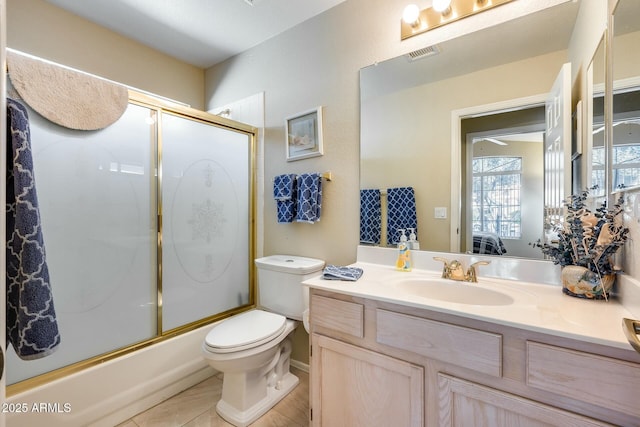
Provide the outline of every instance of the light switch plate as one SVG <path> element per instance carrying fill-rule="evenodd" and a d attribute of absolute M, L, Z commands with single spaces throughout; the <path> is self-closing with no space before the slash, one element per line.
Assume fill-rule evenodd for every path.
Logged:
<path fill-rule="evenodd" d="M 445 207 L 435 207 L 434 210 L 434 218 L 439 219 L 446 219 L 447 217 L 447 208 Z"/>

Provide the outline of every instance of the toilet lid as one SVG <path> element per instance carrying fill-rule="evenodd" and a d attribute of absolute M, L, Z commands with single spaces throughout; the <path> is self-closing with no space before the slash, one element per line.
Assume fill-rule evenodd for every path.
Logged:
<path fill-rule="evenodd" d="M 243 347 L 253 343 L 256 346 L 271 340 L 283 332 L 286 320 L 285 316 L 278 314 L 256 309 L 236 315 L 224 320 L 213 328 L 206 336 L 205 340 L 206 346 L 216 349 L 227 349 L 237 347 Z"/>

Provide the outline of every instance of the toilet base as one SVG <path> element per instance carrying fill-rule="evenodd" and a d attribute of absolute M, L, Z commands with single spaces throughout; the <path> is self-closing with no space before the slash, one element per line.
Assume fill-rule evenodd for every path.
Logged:
<path fill-rule="evenodd" d="M 240 411 L 222 399 L 217 403 L 216 408 L 217 413 L 228 422 L 238 427 L 245 427 L 252 423 L 263 415 L 293 390 L 299 382 L 299 378 L 289 372 L 287 372 L 279 382 L 279 388 L 271 386 L 267 388 L 267 396 L 246 410 Z"/>

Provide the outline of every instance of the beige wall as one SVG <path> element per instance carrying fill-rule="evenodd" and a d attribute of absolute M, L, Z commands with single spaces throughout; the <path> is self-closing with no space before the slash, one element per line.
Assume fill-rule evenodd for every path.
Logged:
<path fill-rule="evenodd" d="M 7 0 L 7 46 L 11 48 L 140 89 L 188 104 L 201 110 L 204 106 L 204 70 L 180 61 L 65 11 L 42 0 Z"/>
<path fill-rule="evenodd" d="M 605 1 L 583 1 L 580 8 L 569 47 L 569 53 L 572 64 L 572 76 L 574 81 L 578 80 L 582 82 L 584 74 L 604 34 L 607 24 L 607 6 Z M 580 99 L 584 98 L 583 86 L 579 95 L 583 95 Z"/>
<path fill-rule="evenodd" d="M 613 80 L 622 80 L 626 79 L 637 78 L 640 73 L 640 55 L 638 55 L 637 50 L 640 43 L 640 31 L 629 33 L 615 37 L 613 43 L 614 55 Z"/>

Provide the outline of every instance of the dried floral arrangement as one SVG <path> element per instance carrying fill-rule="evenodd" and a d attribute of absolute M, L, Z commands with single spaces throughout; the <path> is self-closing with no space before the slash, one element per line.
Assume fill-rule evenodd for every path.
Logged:
<path fill-rule="evenodd" d="M 554 263 L 562 266 L 573 265 L 585 267 L 600 277 L 616 273 L 612 257 L 627 239 L 629 230 L 622 225 L 623 197 L 619 198 L 616 204 L 609 210 L 604 203 L 592 213 L 587 207 L 586 203 L 589 191 L 585 190 L 581 194 L 571 196 L 564 201 L 567 211 L 564 224 L 551 224 L 558 235 L 558 243 L 543 243 L 539 240 L 531 245 L 540 248 L 543 253 L 552 259 Z"/>

